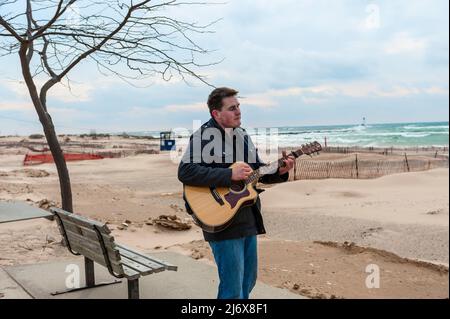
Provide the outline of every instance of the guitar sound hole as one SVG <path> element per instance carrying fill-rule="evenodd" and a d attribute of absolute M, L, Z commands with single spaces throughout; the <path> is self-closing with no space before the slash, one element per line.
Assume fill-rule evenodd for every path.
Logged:
<path fill-rule="evenodd" d="M 240 182 L 233 182 L 233 183 L 230 188 L 231 191 L 236 192 L 240 192 L 244 190 L 246 185 L 245 184 L 243 181 L 238 181 Z"/>

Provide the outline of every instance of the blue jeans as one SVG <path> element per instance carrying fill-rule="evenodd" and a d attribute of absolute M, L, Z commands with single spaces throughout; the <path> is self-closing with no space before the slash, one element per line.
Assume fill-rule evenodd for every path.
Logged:
<path fill-rule="evenodd" d="M 219 241 L 209 241 L 217 265 L 220 282 L 218 290 L 218 299 L 248 299 L 250 293 L 255 285 L 257 276 L 257 241 L 256 236 L 249 236 L 243 238 Z"/>

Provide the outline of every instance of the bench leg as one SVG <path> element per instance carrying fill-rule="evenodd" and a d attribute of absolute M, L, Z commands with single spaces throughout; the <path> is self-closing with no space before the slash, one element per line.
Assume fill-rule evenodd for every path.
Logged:
<path fill-rule="evenodd" d="M 85 272 L 86 286 L 89 287 L 94 287 L 95 285 L 95 280 L 94 263 L 93 261 L 85 257 L 84 259 L 85 267 Z"/>
<path fill-rule="evenodd" d="M 139 279 L 136 279 L 132 280 L 128 279 L 128 299 L 139 299 Z"/>
<path fill-rule="evenodd" d="M 104 282 L 100 283 L 95 285 L 91 287 L 86 286 L 84 287 L 68 289 L 67 290 L 51 292 L 51 295 L 54 296 L 58 295 L 63 294 L 80 291 L 90 289 L 96 287 L 100 287 L 109 285 L 113 284 L 117 284 L 123 282 L 120 280 L 112 280 L 114 281 Z"/>
<path fill-rule="evenodd" d="M 114 280 L 112 281 L 95 284 L 95 280 L 94 263 L 93 261 L 85 257 L 84 259 L 85 269 L 85 274 L 86 284 L 84 287 L 67 289 L 67 290 L 53 292 L 50 294 L 54 296 L 67 293 L 79 291 L 95 287 L 99 287 L 114 284 L 121 283 L 121 280 Z"/>

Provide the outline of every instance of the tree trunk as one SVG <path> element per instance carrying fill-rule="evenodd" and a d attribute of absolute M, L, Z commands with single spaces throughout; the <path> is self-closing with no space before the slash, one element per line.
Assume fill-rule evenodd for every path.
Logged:
<path fill-rule="evenodd" d="M 62 204 L 62 209 L 73 213 L 72 195 L 69 174 L 62 150 L 59 143 L 51 118 L 47 111 L 46 105 L 42 105 L 34 82 L 30 70 L 26 52 L 27 52 L 28 46 L 26 43 L 22 43 L 19 53 L 22 69 L 22 73 L 31 97 L 34 106 L 41 122 L 47 142 L 53 157 L 57 170 L 59 178 Z"/>
<path fill-rule="evenodd" d="M 63 209 L 69 212 L 73 212 L 72 196 L 70 179 L 69 174 L 64 155 L 61 148 L 51 119 L 49 115 L 48 116 L 43 122 L 40 118 L 40 121 L 43 127 L 46 138 L 56 166 L 59 178 L 62 204 L 62 209 Z"/>

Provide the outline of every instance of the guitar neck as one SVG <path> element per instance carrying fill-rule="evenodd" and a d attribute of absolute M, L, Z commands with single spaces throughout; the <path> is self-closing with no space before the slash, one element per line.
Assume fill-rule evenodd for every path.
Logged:
<path fill-rule="evenodd" d="M 277 160 L 279 161 L 272 162 L 252 172 L 252 173 L 245 181 L 246 185 L 247 184 L 253 183 L 259 180 L 259 178 L 265 175 L 273 173 L 280 167 L 284 167 L 284 158 L 281 158 Z M 290 153 L 288 156 L 293 156 L 296 158 L 304 154 L 301 149 Z"/>
<path fill-rule="evenodd" d="M 258 181 L 261 176 L 269 174 L 273 174 L 277 171 L 279 167 L 285 166 L 284 159 L 286 158 L 282 157 L 278 161 L 265 165 L 254 171 L 252 173 L 245 181 L 247 185 L 248 184 Z M 291 152 L 288 156 L 292 156 L 295 158 L 297 158 L 304 154 L 309 155 L 316 153 L 322 150 L 321 146 L 316 140 L 315 142 L 304 145 L 300 149 Z"/>

